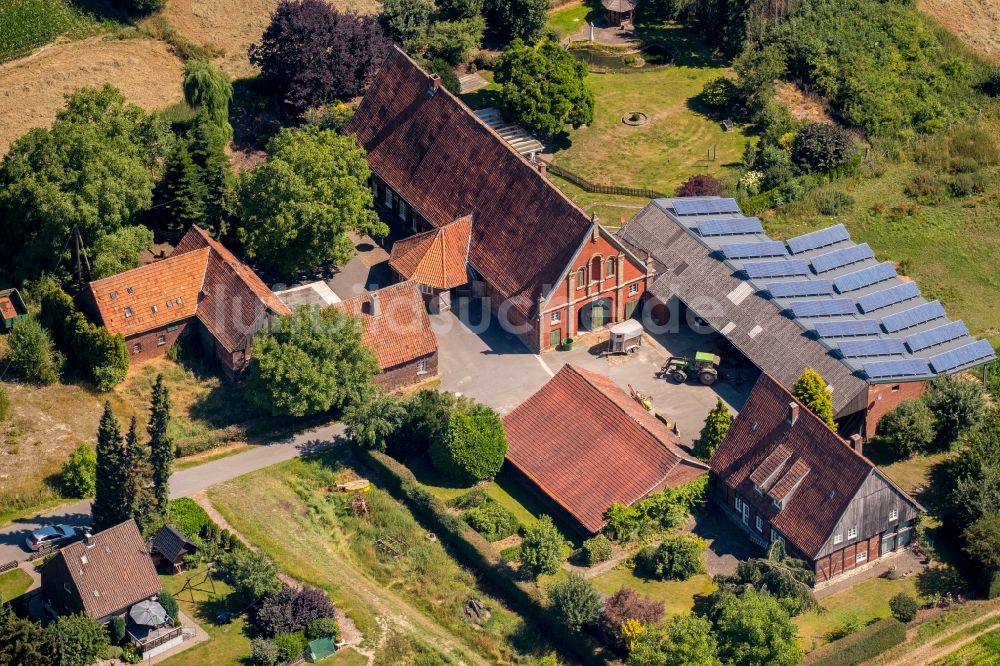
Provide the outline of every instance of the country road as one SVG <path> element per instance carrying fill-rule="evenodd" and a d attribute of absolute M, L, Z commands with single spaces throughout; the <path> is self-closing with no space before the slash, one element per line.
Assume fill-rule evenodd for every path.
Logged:
<path fill-rule="evenodd" d="M 210 486 L 295 457 L 316 448 L 330 444 L 343 434 L 344 428 L 340 423 L 331 423 L 293 436 L 288 440 L 272 444 L 259 446 L 239 454 L 219 459 L 174 473 L 171 477 L 171 498 L 189 496 Z M 24 560 L 30 552 L 24 546 L 25 537 L 32 531 L 42 526 L 52 524 L 87 525 L 90 521 L 90 499 L 63 505 L 34 516 L 18 519 L 0 529 L 0 564 L 15 560 Z"/>

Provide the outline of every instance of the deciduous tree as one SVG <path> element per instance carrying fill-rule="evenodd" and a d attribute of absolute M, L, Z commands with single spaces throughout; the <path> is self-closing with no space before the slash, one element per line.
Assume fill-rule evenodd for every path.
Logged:
<path fill-rule="evenodd" d="M 405 410 L 398 397 L 378 391 L 370 397 L 348 406 L 344 411 L 342 420 L 346 427 L 346 434 L 349 439 L 364 447 L 385 451 L 388 438 L 398 430 L 406 415 Z"/>
<path fill-rule="evenodd" d="M 234 92 L 228 73 L 203 60 L 189 60 L 185 65 L 183 88 L 185 100 L 190 107 L 200 110 L 204 109 L 210 119 L 221 128 L 231 137 L 233 129 L 229 123 L 229 107 Z"/>
<path fill-rule="evenodd" d="M 934 416 L 938 442 L 945 446 L 950 445 L 965 431 L 975 426 L 982 418 L 986 411 L 982 387 L 978 382 L 962 379 L 949 375 L 936 377 L 929 385 L 925 397 L 926 403 Z"/>
<path fill-rule="evenodd" d="M 535 46 L 529 46 L 516 39 L 497 61 L 494 80 L 502 85 L 501 98 L 505 115 L 549 138 L 562 132 L 568 124 L 576 128 L 593 121 L 594 98 L 586 83 L 586 65 L 557 44 L 545 41 Z"/>
<path fill-rule="evenodd" d="M 553 574 L 557 572 L 563 559 L 562 551 L 565 540 L 549 516 L 542 515 L 535 524 L 525 528 L 520 550 L 520 556 L 521 564 L 529 574 L 536 578 L 542 574 Z"/>
<path fill-rule="evenodd" d="M 711 632 L 713 626 L 704 618 L 688 614 L 675 615 L 663 625 L 651 625 L 640 635 L 636 644 L 629 655 L 628 666 L 722 666 L 722 661 L 718 658 L 716 641 Z"/>
<path fill-rule="evenodd" d="M 278 577 L 278 570 L 273 560 L 265 554 L 245 548 L 238 548 L 223 555 L 219 563 L 224 574 L 233 585 L 237 593 L 241 594 L 248 602 L 252 603 L 265 596 L 276 593 L 282 589 L 282 584 Z"/>
<path fill-rule="evenodd" d="M 833 429 L 837 429 L 833 417 L 832 396 L 825 380 L 811 368 L 806 368 L 799 380 L 797 380 L 792 390 L 793 395 L 806 407 Z"/>
<path fill-rule="evenodd" d="M 507 440 L 501 419 L 492 409 L 484 405 L 474 405 L 452 414 L 447 428 L 430 443 L 430 455 L 432 463 L 442 473 L 458 481 L 471 481 L 492 480 L 501 469 L 507 450 Z"/>
<path fill-rule="evenodd" d="M 552 585 L 547 592 L 554 615 L 560 623 L 572 632 L 577 632 L 597 619 L 601 606 L 600 595 L 592 583 L 575 573 L 570 573 L 567 578 Z"/>
<path fill-rule="evenodd" d="M 680 197 L 709 196 L 720 196 L 724 193 L 725 187 L 724 183 L 716 178 L 707 174 L 698 174 L 690 177 L 679 186 L 675 192 L 675 196 Z"/>
<path fill-rule="evenodd" d="M 63 493 L 68 497 L 85 498 L 92 496 L 95 491 L 97 460 L 96 452 L 88 443 L 81 443 L 62 467 L 59 478 Z"/>
<path fill-rule="evenodd" d="M 20 377 L 28 382 L 43 384 L 51 384 L 58 381 L 64 358 L 54 348 L 53 342 L 49 334 L 33 315 L 15 322 L 7 339 L 8 351 L 7 355 L 10 366 Z"/>
<path fill-rule="evenodd" d="M 547 18 L 547 13 L 549 6 L 548 0 L 485 0 L 484 9 L 490 31 L 502 40 L 507 41 L 518 39 L 531 43 L 540 38 Z"/>
<path fill-rule="evenodd" d="M 735 666 L 794 666 L 802 656 L 795 639 L 796 630 L 787 613 L 776 599 L 767 594 L 760 594 L 749 588 L 741 594 L 724 593 L 717 609 L 717 614 L 713 620 L 719 655 L 723 662 Z"/>
<path fill-rule="evenodd" d="M 850 161 L 854 154 L 855 144 L 853 136 L 841 127 L 825 123 L 813 123 L 804 127 L 796 134 L 792 144 L 792 160 L 799 168 L 809 172 L 830 170 L 843 165 Z"/>
<path fill-rule="evenodd" d="M 340 136 L 333 131 L 305 128 L 297 130 L 284 129 L 268 143 L 268 162 L 244 174 L 240 180 L 238 195 L 242 224 L 240 236 L 248 256 L 286 275 L 315 268 L 329 261 L 342 265 L 352 256 L 355 247 L 346 234 L 349 230 L 384 237 L 389 231 L 374 212 L 372 191 L 364 184 L 371 174 L 363 149 L 358 148 L 353 138 Z"/>
<path fill-rule="evenodd" d="M 435 12 L 435 4 L 430 0 L 384 0 L 378 18 L 384 32 L 388 37 L 399 44 L 408 52 L 414 52 L 424 44 L 430 24 L 431 15 Z"/>
<path fill-rule="evenodd" d="M 663 603 L 641 594 L 631 588 L 623 586 L 606 600 L 599 616 L 599 628 L 606 641 L 616 649 L 623 650 L 627 647 L 622 631 L 623 625 L 630 620 L 645 626 L 658 623 L 662 619 L 664 612 Z"/>
<path fill-rule="evenodd" d="M 706 418 L 705 423 L 698 439 L 694 444 L 693 452 L 696 457 L 706 461 L 710 459 L 718 446 L 725 438 L 733 422 L 733 417 L 726 405 L 721 399 L 717 399 L 717 404 L 709 413 Z"/>
<path fill-rule="evenodd" d="M 152 231 L 143 225 L 136 224 L 123 226 L 111 232 L 98 236 L 88 251 L 93 257 L 90 261 L 92 273 L 91 278 L 95 280 L 111 276 L 135 268 L 139 265 L 139 254 L 153 245 L 154 235 Z"/>
<path fill-rule="evenodd" d="M 449 21 L 437 21 L 432 24 L 427 34 L 427 56 L 432 59 L 440 59 L 452 66 L 456 66 L 466 63 L 481 45 L 485 24 L 481 17 L 473 17 L 468 19 Z"/>
<path fill-rule="evenodd" d="M 157 378 L 152 390 L 150 419 L 147 428 L 150 450 L 149 459 L 151 470 L 151 482 L 156 511 L 165 516 L 169 509 L 169 480 L 175 455 L 175 445 L 169 434 L 169 425 L 171 404 L 168 390 L 164 383 L 162 373 Z"/>
<path fill-rule="evenodd" d="M 437 0 L 436 5 L 443 18 L 450 20 L 459 20 L 472 18 L 482 16 L 484 8 L 484 0 Z"/>
<path fill-rule="evenodd" d="M 878 441 L 885 444 L 898 454 L 905 457 L 926 450 L 935 439 L 934 417 L 924 400 L 912 399 L 902 402 L 879 419 L 877 427 Z"/>
<path fill-rule="evenodd" d="M 57 658 L 54 663 L 60 666 L 88 666 L 96 662 L 99 656 L 109 643 L 107 632 L 102 624 L 84 614 L 61 615 L 45 630 L 55 641 Z"/>

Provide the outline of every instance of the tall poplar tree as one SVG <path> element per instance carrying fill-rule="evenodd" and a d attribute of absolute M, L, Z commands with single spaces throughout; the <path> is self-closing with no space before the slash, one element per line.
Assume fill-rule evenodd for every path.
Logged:
<path fill-rule="evenodd" d="M 150 439 L 150 458 L 152 486 L 156 510 L 166 516 L 169 499 L 169 479 L 175 455 L 175 446 L 168 433 L 170 403 L 168 390 L 164 384 L 162 375 L 158 375 L 152 391 L 150 420 L 147 429 Z"/>
<path fill-rule="evenodd" d="M 707 416 L 698 440 L 694 443 L 693 454 L 700 459 L 707 461 L 712 457 L 716 448 L 725 438 L 733 421 L 733 417 L 722 400 L 718 399 L 716 405 Z"/>
<path fill-rule="evenodd" d="M 154 507 L 149 487 L 150 473 L 149 457 L 146 448 L 139 442 L 137 422 L 136 418 L 132 417 L 129 429 L 125 438 L 125 443 L 123 459 L 123 488 L 127 515 L 123 519 L 134 518 L 141 532 L 148 523 L 154 512 Z"/>
<path fill-rule="evenodd" d="M 94 529 L 99 531 L 117 524 L 128 518 L 128 505 L 125 498 L 124 450 L 119 422 L 112 412 L 110 403 L 106 402 L 97 432 L 97 459 L 95 493 L 95 498 L 92 509 L 92 518 Z"/>

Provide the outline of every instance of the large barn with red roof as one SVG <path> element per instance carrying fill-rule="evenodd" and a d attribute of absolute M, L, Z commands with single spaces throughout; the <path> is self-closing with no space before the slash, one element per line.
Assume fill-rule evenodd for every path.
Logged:
<path fill-rule="evenodd" d="M 386 59 L 347 128 L 366 151 L 373 172 L 372 187 L 379 210 L 417 233 L 443 227 L 471 215 L 471 236 L 464 262 L 468 292 L 488 297 L 492 310 L 534 351 L 553 348 L 580 331 L 594 329 L 630 317 L 647 287 L 648 266 L 546 179 L 541 165 L 528 162 L 456 97 L 442 87 L 438 78 L 427 73 L 396 47 Z M 423 264 L 410 246 L 397 254 L 396 269 Z M 430 236 L 420 246 L 427 252 L 438 252 Z"/>

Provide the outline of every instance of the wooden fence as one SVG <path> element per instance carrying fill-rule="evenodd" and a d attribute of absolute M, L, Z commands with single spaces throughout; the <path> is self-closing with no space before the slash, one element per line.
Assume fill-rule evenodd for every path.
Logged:
<path fill-rule="evenodd" d="M 669 196 L 651 189 L 596 184 L 563 167 L 552 164 L 547 164 L 547 171 L 568 181 L 589 192 L 594 193 L 645 198 L 663 198 Z"/>
<path fill-rule="evenodd" d="M 1 565 L 0 566 L 0 574 L 11 570 L 18 566 L 18 560 L 13 560 Z"/>

